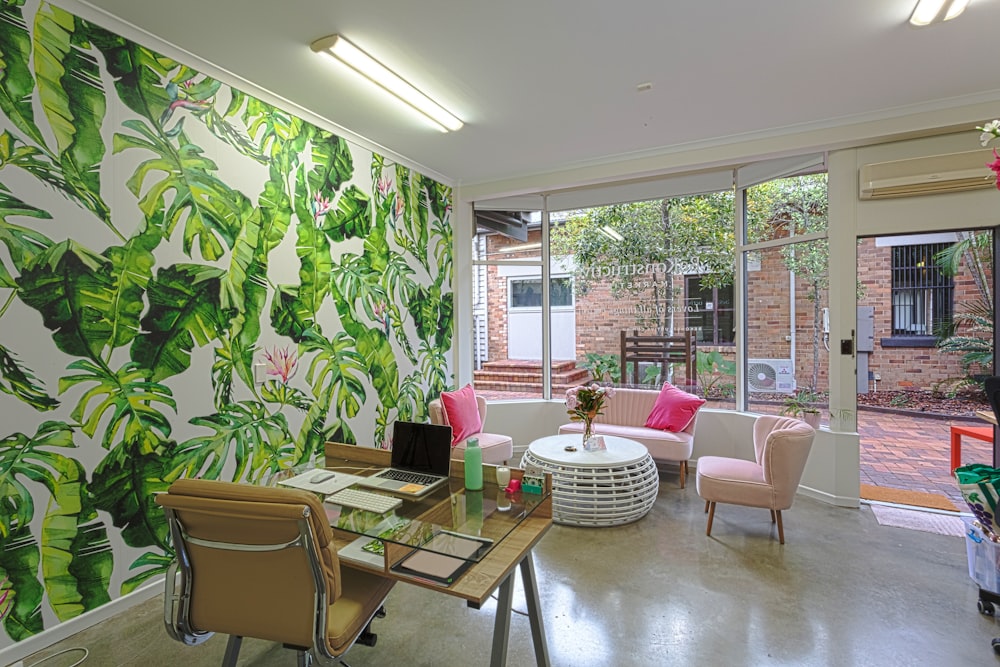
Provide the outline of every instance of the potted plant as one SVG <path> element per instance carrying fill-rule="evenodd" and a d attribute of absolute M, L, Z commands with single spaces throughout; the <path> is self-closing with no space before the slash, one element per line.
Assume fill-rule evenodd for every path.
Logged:
<path fill-rule="evenodd" d="M 786 397 L 783 404 L 782 414 L 794 417 L 801 419 L 814 428 L 818 428 L 820 421 L 820 411 L 814 405 L 820 397 L 817 393 L 807 389 L 801 389 Z"/>

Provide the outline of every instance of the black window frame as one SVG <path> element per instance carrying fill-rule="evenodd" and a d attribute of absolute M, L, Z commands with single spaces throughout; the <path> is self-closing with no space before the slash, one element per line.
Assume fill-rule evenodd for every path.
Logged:
<path fill-rule="evenodd" d="M 732 284 L 721 287 L 704 288 L 700 284 L 703 274 L 684 275 L 685 311 L 684 321 L 686 329 L 692 329 L 691 317 L 695 312 L 703 316 L 710 312 L 712 324 L 712 340 L 702 340 L 698 336 L 697 341 L 698 345 L 713 346 L 735 346 L 735 290 Z M 707 293 L 710 289 L 713 306 L 711 311 L 701 309 L 693 310 L 698 306 L 694 302 L 701 297 L 692 296 L 692 283 L 696 286 L 698 292 Z M 731 340 L 727 341 L 721 341 L 719 321 L 719 313 L 730 313 L 730 318 L 733 323 L 734 330 L 729 333 Z M 720 308 L 719 290 L 728 290 L 730 308 Z"/>
<path fill-rule="evenodd" d="M 946 275 L 933 259 L 937 254 L 953 244 L 949 242 L 892 246 L 890 265 L 890 337 L 881 339 L 882 347 L 936 347 L 939 338 L 933 332 L 942 325 L 950 324 L 954 315 L 954 278 Z"/>

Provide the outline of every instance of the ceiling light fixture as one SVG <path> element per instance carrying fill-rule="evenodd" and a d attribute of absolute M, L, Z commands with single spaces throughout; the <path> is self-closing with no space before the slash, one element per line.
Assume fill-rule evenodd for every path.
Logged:
<path fill-rule="evenodd" d="M 327 54 L 337 59 L 424 115 L 429 119 L 443 132 L 458 130 L 463 126 L 463 122 L 425 94 L 403 79 L 340 35 L 332 35 L 315 41 L 310 45 L 314 52 Z"/>
<path fill-rule="evenodd" d="M 960 15 L 967 7 L 969 0 L 919 0 L 909 20 L 912 25 L 920 27 L 936 22 L 947 21 Z"/>
<path fill-rule="evenodd" d="M 599 232 L 611 240 L 620 242 L 624 240 L 624 237 L 618 232 L 614 229 L 607 225 L 605 225 L 597 229 Z"/>

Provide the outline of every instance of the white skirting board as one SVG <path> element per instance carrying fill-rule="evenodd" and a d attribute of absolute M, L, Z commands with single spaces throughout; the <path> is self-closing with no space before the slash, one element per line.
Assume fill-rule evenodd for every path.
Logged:
<path fill-rule="evenodd" d="M 115 599 L 98 608 L 45 630 L 38 634 L 0 650 L 0 665 L 12 665 L 31 655 L 109 618 L 125 611 L 163 592 L 165 580 L 161 577 L 128 594 Z"/>

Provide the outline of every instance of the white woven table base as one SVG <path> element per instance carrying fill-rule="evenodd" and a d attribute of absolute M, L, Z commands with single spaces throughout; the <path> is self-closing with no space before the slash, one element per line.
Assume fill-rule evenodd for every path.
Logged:
<path fill-rule="evenodd" d="M 521 460 L 521 468 L 531 465 L 552 474 L 553 490 L 553 520 L 559 524 L 597 527 L 618 525 L 633 522 L 643 517 L 650 511 L 657 497 L 659 481 L 656 465 L 648 453 L 638 461 L 610 466 L 578 466 L 567 463 L 558 463 L 536 457 L 529 448 Z"/>

